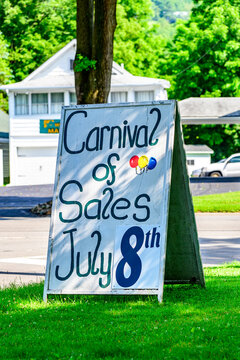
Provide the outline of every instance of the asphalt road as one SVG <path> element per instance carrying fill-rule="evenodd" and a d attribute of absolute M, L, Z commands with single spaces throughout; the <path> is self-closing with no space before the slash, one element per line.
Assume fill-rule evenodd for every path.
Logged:
<path fill-rule="evenodd" d="M 41 281 L 44 280 L 50 217 L 5 217 L 0 223 L 0 286 L 5 287 L 12 283 L 19 284 Z M 235 260 L 240 261 L 240 213 L 235 214 L 196 214 L 197 223 L 203 266 L 212 266 Z"/>
<path fill-rule="evenodd" d="M 34 185 L 30 186 L 12 186 L 0 187 L 0 220 L 9 217 L 26 217 L 35 216 L 30 213 L 30 209 L 40 203 L 43 203 L 52 199 L 53 193 L 53 185 Z"/>
<path fill-rule="evenodd" d="M 26 217 L 33 216 L 29 210 L 33 207 L 40 203 L 43 203 L 52 199 L 53 193 L 53 185 L 47 185 L 18 186 L 12 186 L 0 187 L 0 219 L 7 217 Z M 240 178 L 190 178 L 190 188 L 193 196 L 198 195 L 203 195 L 217 193 L 240 191 Z"/>
<path fill-rule="evenodd" d="M 30 209 L 39 203 L 42 203 L 51 199 L 53 192 L 53 185 L 41 185 L 37 186 L 0 187 L 0 286 L 3 287 L 13 283 L 19 284 L 40 281 L 44 280 L 50 217 L 41 217 L 31 214 Z M 235 260 L 240 261 L 240 213 L 235 214 L 196 214 L 197 223 L 203 266 L 212 266 Z"/>

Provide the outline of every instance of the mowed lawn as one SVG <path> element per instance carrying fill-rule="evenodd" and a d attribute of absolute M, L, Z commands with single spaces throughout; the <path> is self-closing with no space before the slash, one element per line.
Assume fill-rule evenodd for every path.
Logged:
<path fill-rule="evenodd" d="M 193 199 L 194 211 L 197 212 L 240 212 L 240 192 L 231 192 L 229 193 L 215 194 L 200 196 L 194 196 Z"/>
<path fill-rule="evenodd" d="M 13 287 L 0 291 L 0 359 L 117 359 L 185 359 L 209 359 L 240 360 L 240 262 L 236 262 L 223 266 L 205 269 L 206 289 L 196 285 L 168 285 L 164 287 L 164 304 L 159 304 L 156 296 L 64 296 L 50 297 L 48 304 L 42 303 L 43 284 L 34 285 L 18 288 Z"/>

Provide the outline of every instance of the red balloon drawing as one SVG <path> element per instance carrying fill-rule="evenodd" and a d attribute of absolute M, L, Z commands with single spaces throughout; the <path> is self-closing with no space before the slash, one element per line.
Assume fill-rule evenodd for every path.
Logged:
<path fill-rule="evenodd" d="M 135 155 L 136 156 L 134 156 L 130 159 L 129 163 L 132 168 L 136 168 L 138 165 L 138 163 L 139 157 Z"/>

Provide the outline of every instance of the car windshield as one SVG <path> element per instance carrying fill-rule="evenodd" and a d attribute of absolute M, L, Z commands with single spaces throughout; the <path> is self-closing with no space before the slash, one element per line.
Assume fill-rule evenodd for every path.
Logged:
<path fill-rule="evenodd" d="M 222 163 L 225 162 L 226 159 L 222 159 L 218 161 L 218 163 Z"/>

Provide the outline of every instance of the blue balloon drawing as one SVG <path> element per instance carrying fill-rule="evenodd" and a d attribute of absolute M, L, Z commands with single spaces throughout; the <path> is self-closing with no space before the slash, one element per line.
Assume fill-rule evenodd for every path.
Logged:
<path fill-rule="evenodd" d="M 147 166 L 147 169 L 150 170 L 154 169 L 155 168 L 157 164 L 157 160 L 153 157 L 152 156 L 149 160 L 149 162 Z"/>

